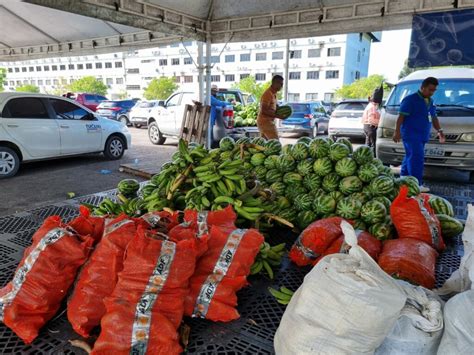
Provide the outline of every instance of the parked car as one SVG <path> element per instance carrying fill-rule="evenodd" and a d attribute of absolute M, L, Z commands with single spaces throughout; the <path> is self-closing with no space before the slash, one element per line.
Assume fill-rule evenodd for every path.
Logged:
<path fill-rule="evenodd" d="M 74 101 L 66 98 L 49 95 L 14 92 L 0 93 L 0 178 L 7 178 L 15 175 L 22 163 L 38 160 L 50 159 L 101 152 L 108 158 L 112 160 L 120 159 L 131 144 L 131 136 L 126 126 L 121 123 L 104 118 L 98 115 Z"/>
<path fill-rule="evenodd" d="M 474 69 L 460 68 L 445 68 L 441 69 L 420 70 L 410 74 L 399 82 L 392 91 L 383 110 L 379 126 L 376 147 L 377 156 L 386 164 L 395 165 L 400 165 L 405 153 L 402 143 L 394 143 L 392 139 L 401 101 L 408 95 L 416 92 L 420 87 L 423 80 L 427 77 L 434 76 L 440 81 L 433 98 L 435 104 L 437 108 L 437 115 L 446 137 L 446 144 L 440 144 L 435 131 L 433 130 L 429 141 L 425 148 L 425 164 L 435 166 L 450 167 L 462 170 L 474 170 Z"/>
<path fill-rule="evenodd" d="M 97 108 L 96 112 L 101 116 L 110 119 L 121 122 L 126 125 L 130 125 L 130 121 L 129 116 L 130 110 L 134 107 L 136 103 L 132 100 L 119 100 L 117 101 L 102 101 Z"/>
<path fill-rule="evenodd" d="M 81 104 L 82 105 L 95 112 L 99 104 L 103 101 L 109 100 L 105 97 L 101 95 L 82 93 L 79 94 L 75 94 L 75 100 Z"/>
<path fill-rule="evenodd" d="M 346 137 L 360 139 L 365 138 L 362 121 L 361 121 L 364 110 L 368 103 L 368 100 L 345 100 L 337 104 L 331 115 L 328 125 L 328 134 L 330 138 L 335 139 L 338 137 Z"/>
<path fill-rule="evenodd" d="M 293 111 L 291 116 L 285 120 L 281 120 L 281 127 L 286 128 L 285 132 L 309 134 L 308 135 L 315 138 L 318 134 L 323 134 L 327 133 L 329 117 L 327 114 L 325 109 L 320 102 L 294 103 L 286 103 L 291 107 Z"/>
<path fill-rule="evenodd" d="M 148 123 L 148 119 L 156 114 L 153 111 L 159 107 L 163 107 L 165 102 L 164 100 L 151 100 L 149 101 L 141 101 L 137 102 L 135 106 L 131 110 L 129 115 L 131 124 L 136 128 L 140 128 L 144 125 L 146 127 Z"/>
<path fill-rule="evenodd" d="M 232 104 L 236 104 L 239 103 L 245 106 L 246 105 L 256 102 L 256 98 L 251 94 L 244 93 L 239 90 L 233 89 L 219 89 L 219 90 L 216 96 L 217 99 L 228 102 Z"/>
<path fill-rule="evenodd" d="M 173 94 L 164 102 L 163 106 L 156 105 L 149 110 L 147 120 L 149 139 L 154 144 L 161 145 L 165 143 L 167 137 L 173 137 L 175 138 L 179 136 L 186 104 L 191 104 L 198 99 L 199 94 L 191 92 L 178 92 Z M 223 109 L 217 108 L 218 114 L 213 130 L 213 136 L 215 142 L 232 133 L 233 127 L 233 106 L 230 104 Z"/>

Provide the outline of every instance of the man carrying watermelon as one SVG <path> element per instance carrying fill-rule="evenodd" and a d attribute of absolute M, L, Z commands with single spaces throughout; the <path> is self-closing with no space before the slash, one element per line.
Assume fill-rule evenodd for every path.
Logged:
<path fill-rule="evenodd" d="M 432 125 L 437 130 L 440 143 L 445 143 L 445 137 L 436 114 L 436 108 L 431 98 L 437 89 L 438 81 L 435 77 L 428 77 L 422 83 L 420 90 L 404 98 L 400 104 L 399 115 L 396 124 L 396 129 L 392 139 L 396 142 L 402 140 L 405 150 L 405 156 L 402 163 L 401 172 L 401 176 L 413 176 L 417 178 L 420 185 L 421 192 L 427 192 L 430 190 L 422 185 L 424 162 L 424 153 L 425 145 L 429 139 Z"/>
<path fill-rule="evenodd" d="M 275 75 L 272 79 L 271 85 L 263 94 L 260 100 L 260 109 L 258 115 L 257 122 L 257 126 L 259 130 L 261 136 L 266 139 L 278 139 L 278 134 L 277 129 L 274 122 L 275 118 L 284 119 L 289 116 L 278 115 L 276 111 L 277 111 L 277 93 L 282 89 L 284 80 L 283 77 L 279 75 Z"/>

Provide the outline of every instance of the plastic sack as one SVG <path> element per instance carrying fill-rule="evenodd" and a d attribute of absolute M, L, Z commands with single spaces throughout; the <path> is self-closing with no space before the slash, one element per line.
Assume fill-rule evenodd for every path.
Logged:
<path fill-rule="evenodd" d="M 389 240 L 384 243 L 381 255 L 379 257 L 378 263 L 383 270 L 389 274 L 397 278 L 402 279 L 429 289 L 434 288 L 435 282 L 435 265 L 438 254 L 434 248 L 422 241 L 410 238 Z"/>
<path fill-rule="evenodd" d="M 236 292 L 247 284 L 247 277 L 264 240 L 263 236 L 255 229 L 236 229 L 230 231 L 212 225 L 208 245 L 208 251 L 198 260 L 195 273 L 190 281 L 190 289 L 185 302 L 185 315 L 195 317 L 205 318 L 214 321 L 230 321 L 241 317 L 236 309 L 237 303 Z"/>
<path fill-rule="evenodd" d="M 338 237 L 342 236 L 342 231 L 340 225 L 343 219 L 339 217 L 331 217 L 314 222 L 307 227 L 298 237 L 291 249 L 289 253 L 290 259 L 299 266 L 305 266 L 314 263 L 331 245 Z"/>
<path fill-rule="evenodd" d="M 104 228 L 104 224 L 105 218 L 101 217 L 91 216 L 90 210 L 86 207 L 81 205 L 79 208 L 80 215 L 67 224 L 79 234 L 82 235 L 89 235 L 94 239 L 96 243 L 100 241 L 102 237 Z"/>
<path fill-rule="evenodd" d="M 406 295 L 396 281 L 380 269 L 376 263 L 357 243 L 357 238 L 351 225 L 343 220 L 341 224 L 345 237 L 345 242 L 351 246 L 348 254 L 335 254 L 326 256 L 305 276 L 304 281 L 292 297 L 286 309 L 275 335 L 274 342 L 276 353 L 284 355 L 299 354 L 372 354 L 390 332 L 406 302 Z"/>
<path fill-rule="evenodd" d="M 166 233 L 167 233 L 172 229 L 179 224 L 179 220 L 180 212 L 174 211 L 176 212 L 160 211 L 153 211 L 147 213 L 136 219 L 139 222 L 143 221 L 147 222 L 150 227 L 161 230 Z"/>
<path fill-rule="evenodd" d="M 119 275 L 119 279 L 115 288 L 111 295 L 104 300 L 107 312 L 101 320 L 101 332 L 94 346 L 92 354 L 128 354 L 177 354 L 183 351 L 179 343 L 177 331 L 183 316 L 184 299 L 187 289 L 189 279 L 194 272 L 196 253 L 193 240 L 185 240 L 177 242 L 162 239 L 151 230 L 139 225 L 135 236 L 129 244 L 127 248 L 123 271 Z"/>
<path fill-rule="evenodd" d="M 445 245 L 442 236 L 440 223 L 434 212 L 428 202 L 429 196 L 425 195 L 424 196 L 408 197 L 408 186 L 402 186 L 398 195 L 392 203 L 390 210 L 391 218 L 400 238 L 412 238 L 424 241 L 440 251 L 445 250 Z"/>
<path fill-rule="evenodd" d="M 122 270 L 125 250 L 128 244 L 135 235 L 136 231 L 135 221 L 129 218 L 124 214 L 112 220 L 107 220 L 105 227 L 104 234 L 101 241 L 97 246 L 87 263 L 85 264 L 80 273 L 73 292 L 68 302 L 67 313 L 68 319 L 75 331 L 83 337 L 88 337 L 92 329 L 100 324 L 100 320 L 106 311 L 103 299 L 111 294 L 116 284 L 118 277 L 118 273 Z"/>
<path fill-rule="evenodd" d="M 53 216 L 46 219 L 42 225 L 33 236 L 33 244 L 26 249 L 12 280 L 5 287 L 0 290 L 0 316 L 3 323 L 11 329 L 26 343 L 30 343 L 37 337 L 39 329 L 56 314 L 69 288 L 74 281 L 78 269 L 87 259 L 94 243 L 94 239 L 89 236 L 81 236 L 69 227 L 62 224 L 60 217 Z"/>
<path fill-rule="evenodd" d="M 422 287 L 412 285 L 406 282 L 399 281 L 407 295 L 407 301 L 398 318 L 393 328 L 380 347 L 375 352 L 376 355 L 397 355 L 408 354 L 429 355 L 436 354 L 443 332 L 443 302 L 432 292 Z"/>

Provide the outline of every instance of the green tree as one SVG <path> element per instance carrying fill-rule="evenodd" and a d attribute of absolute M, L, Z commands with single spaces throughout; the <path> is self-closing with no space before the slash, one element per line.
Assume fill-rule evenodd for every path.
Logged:
<path fill-rule="evenodd" d="M 161 77 L 159 78 L 154 78 L 147 87 L 144 92 L 144 97 L 148 100 L 163 100 L 167 98 L 180 87 L 175 81 L 173 77 Z"/>
<path fill-rule="evenodd" d="M 422 68 L 412 68 L 408 67 L 408 59 L 406 59 L 404 63 L 404 65 L 400 72 L 398 76 L 398 79 L 401 79 L 405 77 L 415 71 Z"/>
<path fill-rule="evenodd" d="M 3 87 L 6 82 L 6 69 L 4 68 L 0 68 L 0 91 L 1 93 L 4 89 L 4 87 Z"/>
<path fill-rule="evenodd" d="M 240 90 L 246 93 L 252 94 L 256 97 L 257 101 L 259 101 L 265 90 L 269 88 L 272 82 L 270 81 L 263 83 L 257 83 L 254 76 L 249 76 L 232 85 L 232 88 Z M 280 91 L 277 96 L 280 100 L 282 97 L 282 92 Z"/>
<path fill-rule="evenodd" d="M 357 80 L 350 84 L 343 85 L 340 89 L 336 90 L 335 94 L 338 98 L 347 99 L 365 99 L 373 93 L 374 89 L 380 87 L 381 83 L 385 80 L 383 76 L 376 74 L 368 77 Z M 386 95 L 389 91 L 389 88 L 384 82 L 384 92 Z"/>
<path fill-rule="evenodd" d="M 86 76 L 75 81 L 68 86 L 68 90 L 72 92 L 96 94 L 106 96 L 108 87 L 101 81 L 92 76 Z"/>
<path fill-rule="evenodd" d="M 31 84 L 27 84 L 20 86 L 16 88 L 16 91 L 19 92 L 26 92 L 35 93 L 39 93 L 40 91 L 39 87 L 36 86 Z"/>

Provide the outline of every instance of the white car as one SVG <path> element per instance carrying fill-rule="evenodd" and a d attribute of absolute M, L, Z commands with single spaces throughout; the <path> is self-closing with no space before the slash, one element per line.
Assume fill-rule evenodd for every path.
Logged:
<path fill-rule="evenodd" d="M 119 122 L 100 117 L 90 110 L 67 98 L 40 94 L 10 92 L 8 93 L 0 93 L 0 179 L 14 176 L 17 172 L 21 163 L 32 161 L 103 152 L 106 157 L 112 160 L 120 159 L 131 144 L 131 136 L 126 126 Z"/>
<path fill-rule="evenodd" d="M 135 127 L 139 128 L 143 126 L 147 126 L 148 122 L 148 118 L 154 115 L 154 111 L 159 107 L 164 105 L 164 100 L 150 100 L 148 101 L 141 101 L 137 102 L 135 106 L 131 110 L 129 114 L 131 124 Z"/>

